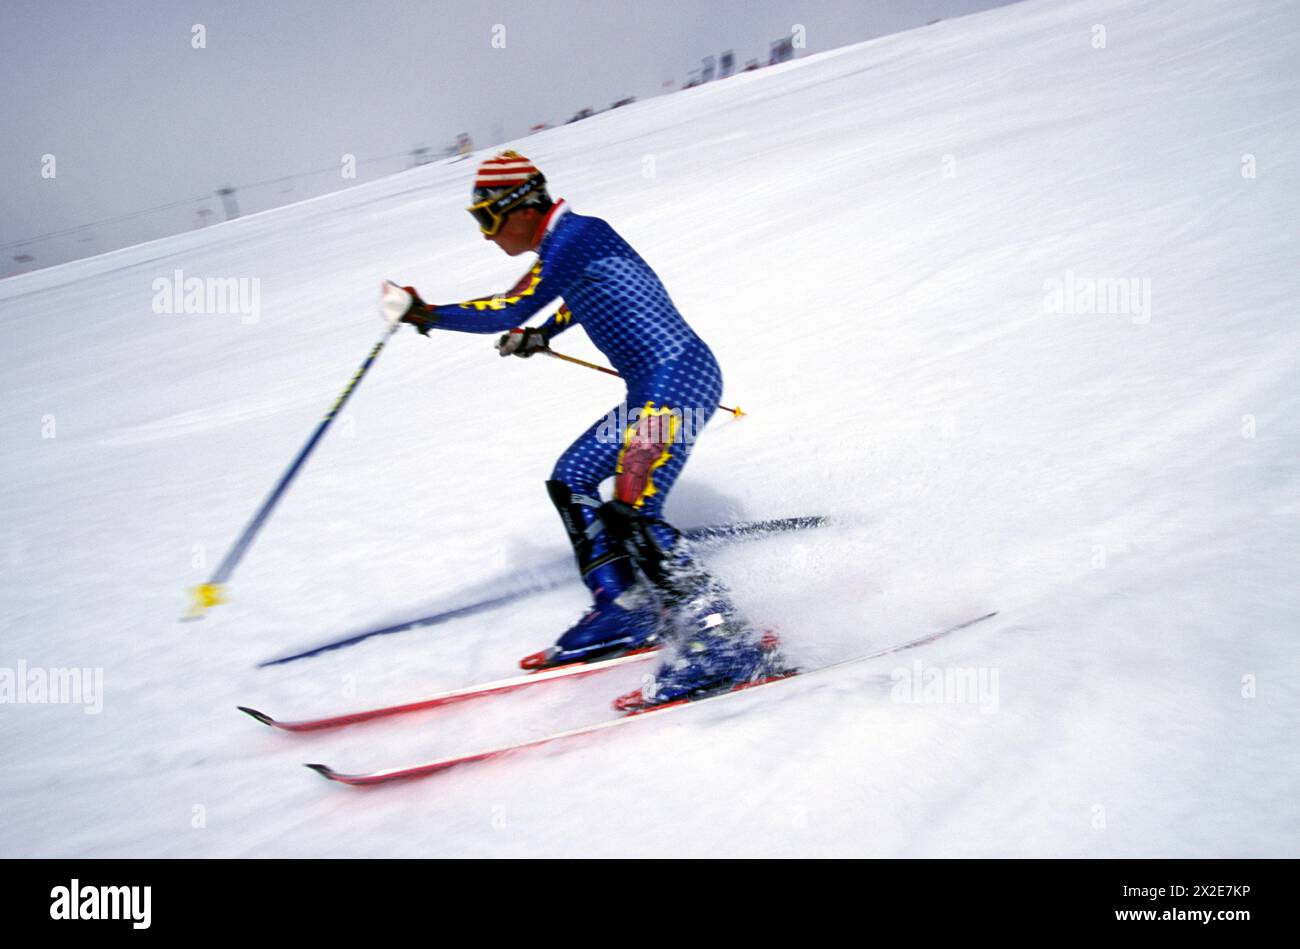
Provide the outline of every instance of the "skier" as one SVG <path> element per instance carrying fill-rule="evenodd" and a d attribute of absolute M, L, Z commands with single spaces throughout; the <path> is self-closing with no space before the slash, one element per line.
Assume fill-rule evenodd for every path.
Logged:
<path fill-rule="evenodd" d="M 593 605 L 553 646 L 520 661 L 525 669 L 540 669 L 651 648 L 665 642 L 675 647 L 633 705 L 654 705 L 761 680 L 783 672 L 773 643 L 759 634 L 738 614 L 721 585 L 699 566 L 680 532 L 662 518 L 663 505 L 692 448 L 682 421 L 699 418 L 700 428 L 717 407 L 723 381 L 714 355 L 679 314 L 655 273 L 605 220 L 572 212 L 563 199 L 551 201 L 544 177 L 528 159 L 514 151 L 504 151 L 480 165 L 469 210 L 484 236 L 511 257 L 534 251 L 538 257 L 513 287 L 501 294 L 445 305 L 426 304 L 413 288 L 386 283 L 380 313 L 387 321 L 411 323 L 424 336 L 434 329 L 476 333 L 503 333 L 495 345 L 501 356 L 528 357 L 547 349 L 551 338 L 579 323 L 627 383 L 627 399 L 614 410 L 622 435 L 611 437 L 607 418 L 598 419 L 561 455 L 545 487 L 566 528 L 582 578 L 592 594 Z M 521 325 L 559 297 L 564 303 L 537 328 Z M 613 476 L 615 497 L 602 503 L 599 485 Z M 637 583 L 638 571 L 649 585 Z"/>

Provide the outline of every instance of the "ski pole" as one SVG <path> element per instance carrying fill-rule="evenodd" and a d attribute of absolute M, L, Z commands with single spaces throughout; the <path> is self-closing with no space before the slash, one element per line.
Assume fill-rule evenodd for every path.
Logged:
<path fill-rule="evenodd" d="M 225 602 L 224 584 L 229 578 L 274 508 L 316 445 L 391 337 L 402 324 L 396 321 L 386 330 L 328 410 L 308 440 L 257 511 L 207 582 L 192 589 L 193 603 L 188 613 L 182 617 L 182 621 L 202 619 L 209 608 Z"/>
<path fill-rule="evenodd" d="M 618 372 L 612 369 L 574 357 L 556 352 L 548 347 L 541 351 L 555 358 L 579 365 L 617 377 L 622 378 Z M 731 413 L 733 417 L 739 418 L 747 414 L 738 406 L 734 408 L 719 404 L 718 408 Z"/>

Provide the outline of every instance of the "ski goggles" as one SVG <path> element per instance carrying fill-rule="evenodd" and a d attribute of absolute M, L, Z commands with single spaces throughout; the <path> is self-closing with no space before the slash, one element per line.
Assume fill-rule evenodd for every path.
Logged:
<path fill-rule="evenodd" d="M 544 189 L 546 182 L 545 177 L 539 172 L 518 185 L 498 196 L 475 204 L 466 209 L 474 218 L 483 233 L 490 236 L 496 234 L 500 229 L 508 213 L 537 191 Z"/>

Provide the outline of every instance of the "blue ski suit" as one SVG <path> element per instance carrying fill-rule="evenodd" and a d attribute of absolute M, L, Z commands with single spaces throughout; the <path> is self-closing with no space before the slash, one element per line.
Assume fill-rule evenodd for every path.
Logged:
<path fill-rule="evenodd" d="M 420 313 L 427 326 L 461 332 L 498 333 L 516 328 L 560 297 L 564 304 L 539 327 L 547 340 L 578 324 L 628 384 L 626 400 L 587 428 L 559 458 L 546 485 L 570 536 L 582 575 L 598 603 L 615 598 L 635 580 L 625 543 L 612 540 L 603 522 L 599 485 L 615 477 L 615 496 L 623 511 L 633 514 L 660 555 L 690 559 L 677 531 L 662 519 L 662 505 L 688 457 L 694 440 L 717 408 L 722 388 L 721 371 L 711 351 L 683 319 L 654 271 L 604 219 L 574 213 L 559 200 L 544 219 L 536 262 L 510 290 L 498 295 L 428 308 Z M 607 505 L 603 520 L 612 519 Z"/>

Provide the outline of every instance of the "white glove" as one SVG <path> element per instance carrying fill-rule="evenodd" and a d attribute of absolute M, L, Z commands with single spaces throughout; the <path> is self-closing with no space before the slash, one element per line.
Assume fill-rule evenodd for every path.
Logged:
<path fill-rule="evenodd" d="M 380 317 L 391 325 L 401 322 L 411 311 L 417 302 L 422 302 L 414 293 L 389 281 L 385 281 L 381 288 Z"/>

